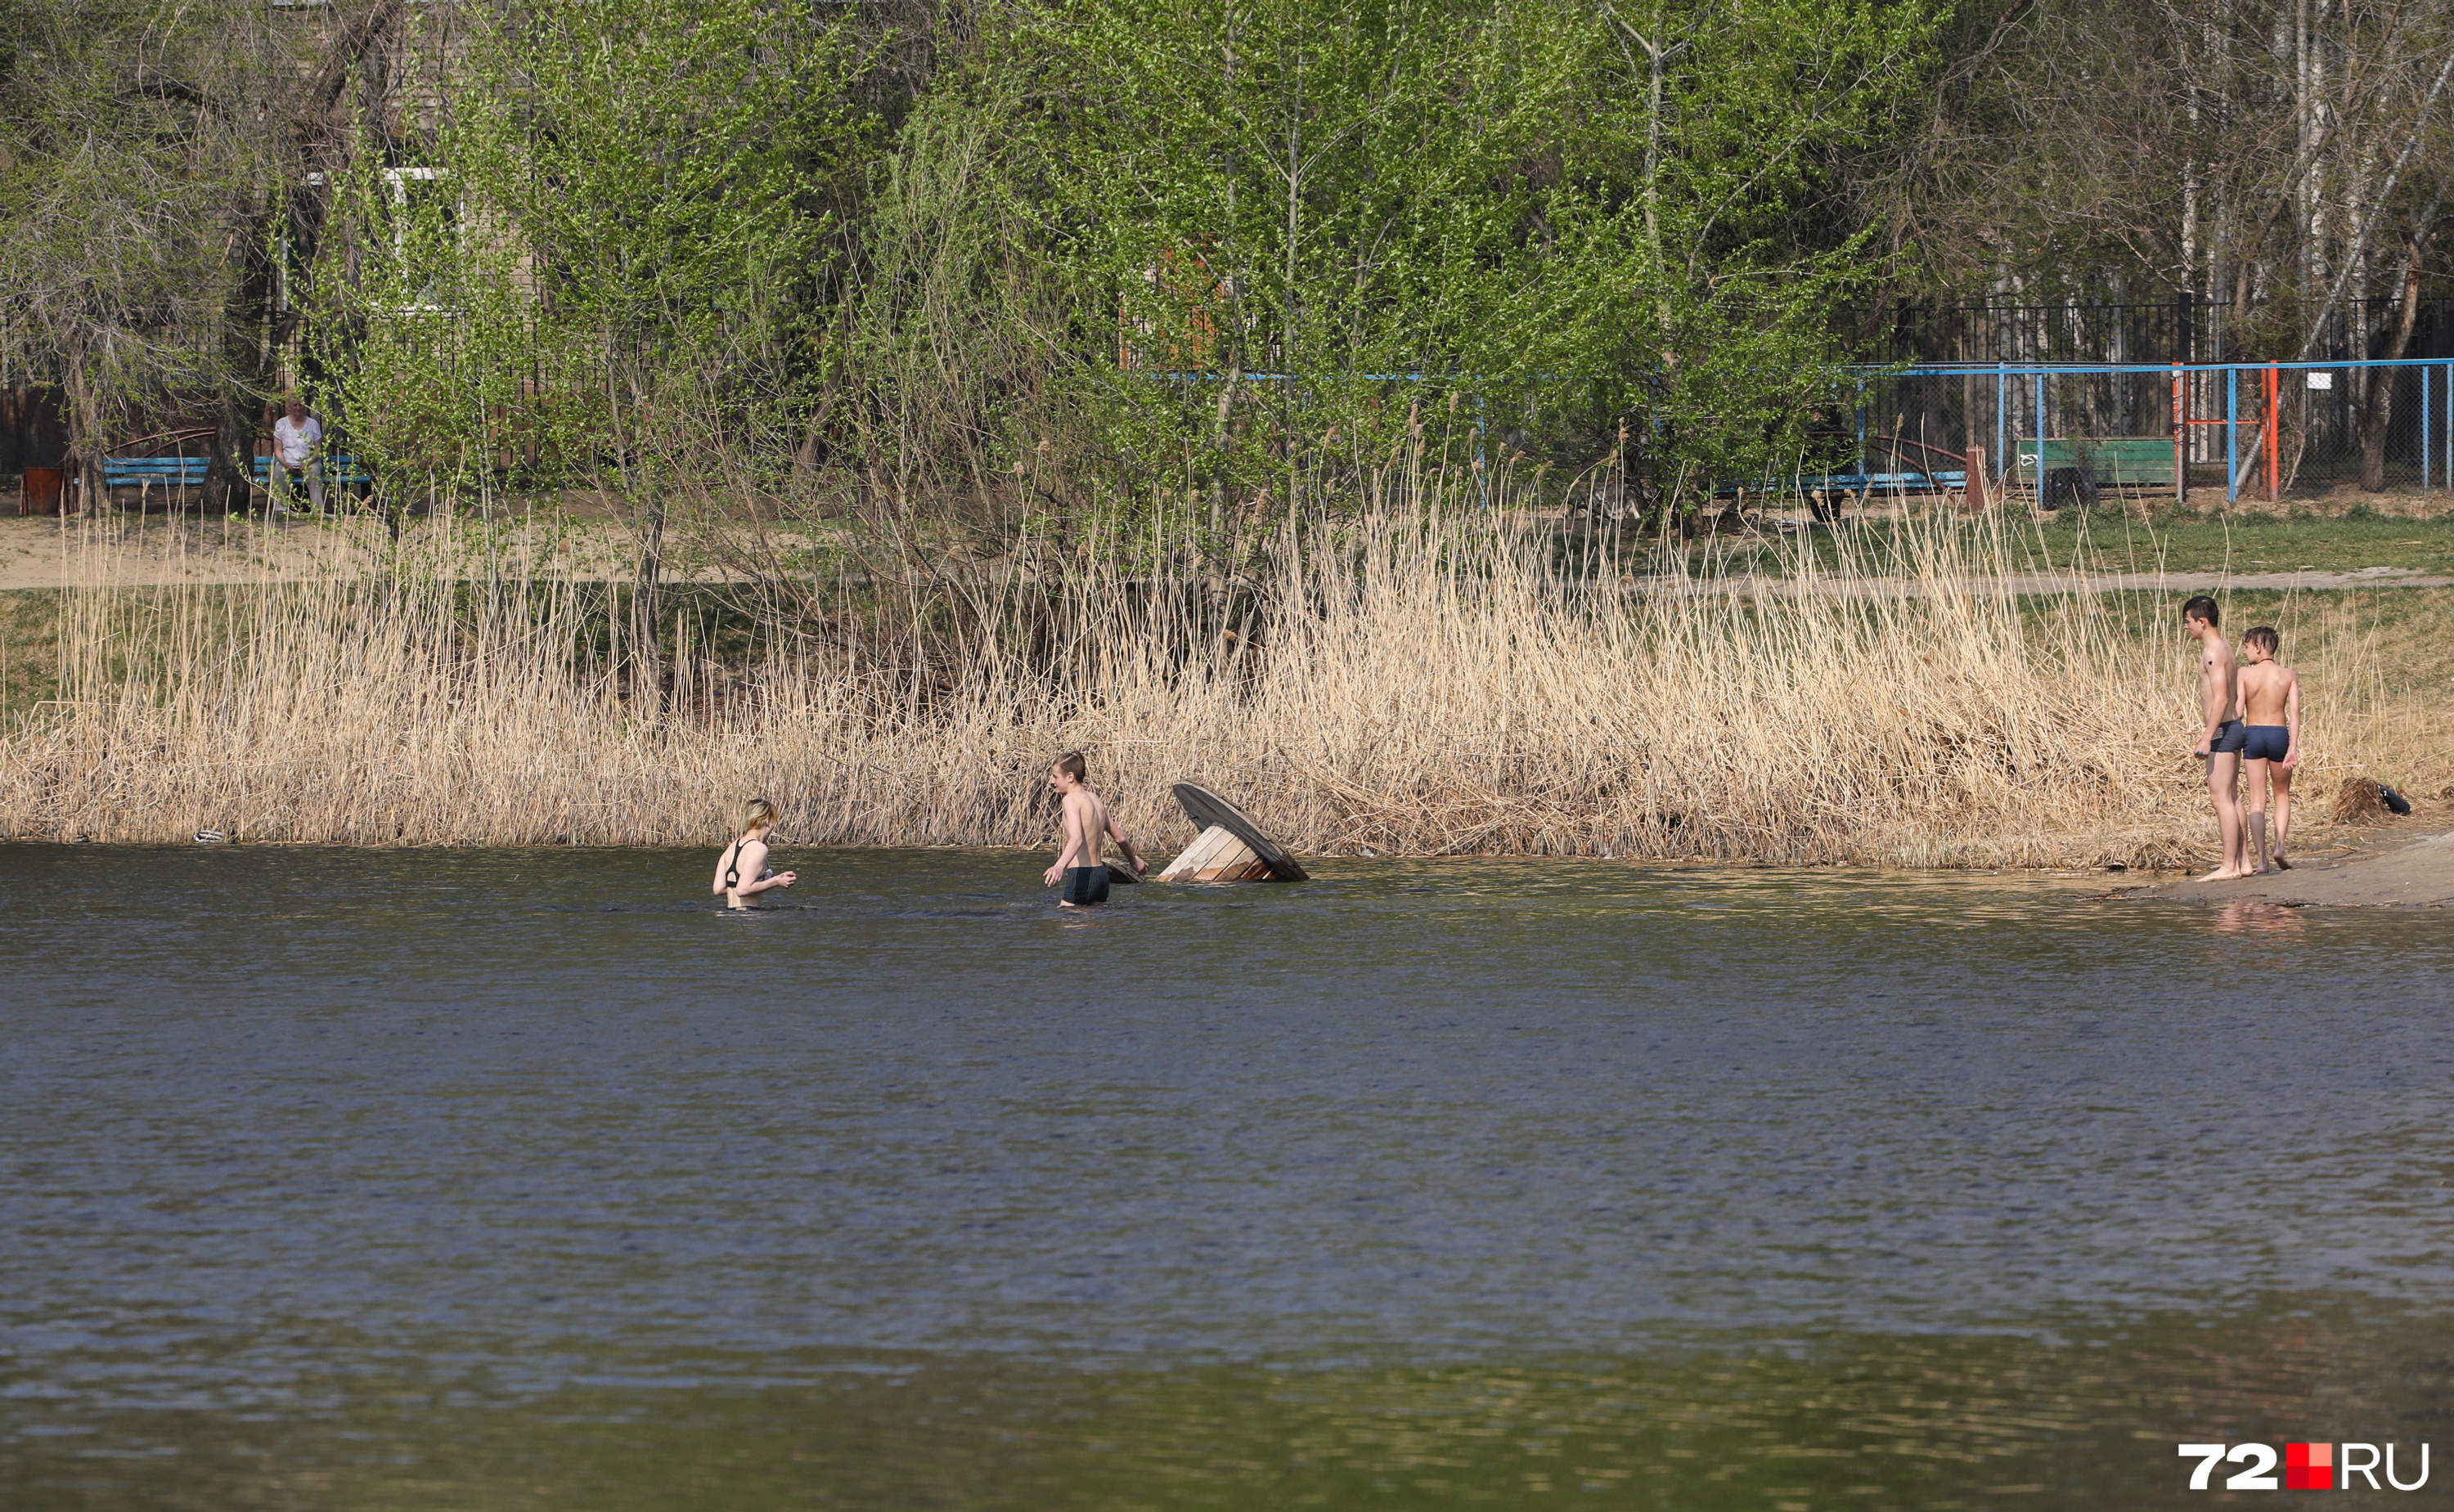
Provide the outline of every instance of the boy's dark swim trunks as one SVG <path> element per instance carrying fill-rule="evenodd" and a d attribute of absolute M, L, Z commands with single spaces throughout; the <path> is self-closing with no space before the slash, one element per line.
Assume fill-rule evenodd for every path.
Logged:
<path fill-rule="evenodd" d="M 1064 902 L 1079 906 L 1102 904 L 1108 901 L 1110 889 L 1109 872 L 1105 865 L 1069 867 L 1065 875 L 1061 896 Z"/>
<path fill-rule="evenodd" d="M 2221 723 L 2207 748 L 2211 754 L 2232 753 L 2237 755 L 2243 751 L 2246 739 L 2246 726 L 2239 720 L 2228 720 Z"/>
<path fill-rule="evenodd" d="M 2288 755 L 2290 731 L 2287 726 L 2244 726 L 2245 742 L 2241 752 L 2245 760 L 2281 762 Z"/>

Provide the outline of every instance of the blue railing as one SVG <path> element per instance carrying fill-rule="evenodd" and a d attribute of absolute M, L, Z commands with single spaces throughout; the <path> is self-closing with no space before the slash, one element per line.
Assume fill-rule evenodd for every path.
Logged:
<path fill-rule="evenodd" d="M 2454 361 L 2435 357 L 2386 360 L 2124 364 L 2119 363 L 1930 363 L 1905 367 L 1863 367 L 1856 369 L 1859 462 L 1855 474 L 1826 474 L 1830 487 L 1849 487 L 1858 477 L 1873 476 L 1867 465 L 1867 390 L 1871 385 L 1907 379 L 1993 379 L 1993 443 L 1987 469 L 1998 480 L 2018 475 L 2024 462 L 2046 452 L 2042 442 L 2066 438 L 2054 435 L 2052 386 L 2059 380 L 2121 376 L 2156 377 L 2175 386 L 2158 434 L 2171 437 L 2176 447 L 2175 489 L 2186 492 L 2191 453 L 2188 427 L 2223 427 L 2226 500 L 2236 500 L 2258 457 L 2243 457 L 2243 431 L 2248 427 L 2253 442 L 2265 442 L 2276 428 L 2284 374 L 2413 370 L 2419 381 L 2417 450 L 2421 487 L 2454 482 Z M 2194 393 L 2215 377 L 2223 382 L 2223 417 L 2199 417 L 2190 409 Z M 2268 374 L 2275 375 L 2276 394 L 2263 394 Z M 2252 375 L 2252 394 L 2243 394 L 2243 374 Z M 2022 407 L 2029 412 L 2025 426 L 2014 416 Z"/>
<path fill-rule="evenodd" d="M 1993 380 L 1992 448 L 1981 476 L 1986 483 L 2042 487 L 2053 456 L 2065 448 L 2045 442 L 2167 439 L 2174 448 L 2170 469 L 2158 468 L 2155 485 L 2187 495 L 2191 467 L 2212 465 L 2197 443 L 2200 427 L 2222 427 L 2226 499 L 2237 500 L 2258 454 L 2243 455 L 2243 428 L 2250 428 L 2252 443 L 2271 441 L 2281 428 L 2280 395 L 2283 374 L 2412 370 L 2419 380 L 2418 446 L 2398 450 L 2407 460 L 2416 448 L 2422 488 L 2454 483 L 2454 360 L 2439 357 L 2348 361 L 2131 363 L 1931 363 L 1860 366 L 1849 369 L 1855 387 L 1854 462 L 1844 469 L 1759 479 L 1744 487 L 1812 492 L 1913 491 L 1971 486 L 1970 456 L 1915 435 L 1879 435 L 1870 428 L 1867 400 L 1870 388 L 1910 380 Z M 2053 388 L 2058 381 L 2148 377 L 2172 386 L 2150 432 L 2057 428 Z M 1400 371 L 1357 375 L 1364 382 L 1473 382 L 1464 374 Z M 2278 384 L 2277 405 L 2263 409 L 2254 391 L 2246 413 L 2241 380 L 2246 372 L 2260 388 L 2270 373 Z M 2223 418 L 2193 413 L 2193 397 L 2220 376 Z M 1158 371 L 1151 376 L 1177 382 L 1217 383 L 1231 376 L 1225 372 Z M 1974 417 L 1964 413 L 1938 428 L 1976 444 Z M 1484 464 L 1482 401 L 1477 395 L 1474 424 L 1477 468 Z M 1294 381 L 1291 373 L 1259 370 L 1237 376 L 1264 384 Z M 1847 429 L 1824 430 L 1834 452 L 1853 445 Z M 2136 412 L 2135 396 L 2110 408 Z"/>

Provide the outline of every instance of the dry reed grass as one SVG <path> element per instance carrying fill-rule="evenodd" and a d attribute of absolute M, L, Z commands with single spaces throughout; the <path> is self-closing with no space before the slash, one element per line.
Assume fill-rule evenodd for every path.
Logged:
<path fill-rule="evenodd" d="M 1934 519 L 1892 560 L 1790 561 L 1805 590 L 1751 599 L 1660 557 L 1656 577 L 1596 571 L 1558 523 L 1500 511 L 1394 515 L 1279 533 L 1247 551 L 1242 633 L 1220 632 L 1221 582 L 1157 529 L 902 584 L 904 630 L 801 643 L 742 669 L 678 656 L 670 698 L 634 699 L 595 648 L 581 594 L 515 562 L 412 566 L 251 587 L 116 588 L 108 543 L 92 545 L 59 612 L 61 700 L 0 736 L 0 834 L 174 843 L 210 828 L 251 842 L 642 846 L 718 843 L 740 798 L 758 791 L 782 803 L 792 844 L 1013 846 L 1047 839 L 1054 810 L 1040 779 L 1054 753 L 1082 747 L 1125 821 L 1162 849 L 1190 837 L 1165 788 L 1190 777 L 1239 797 L 1299 852 L 1403 854 L 1517 852 L 1938 865 L 2169 867 L 2210 853 L 2214 836 L 2193 760 L 2188 657 L 2162 600 L 2094 592 L 2082 579 L 2022 597 L 1988 580 L 2031 568 L 2007 527 Z M 2360 650 L 2341 665 L 2310 665 L 2309 792 L 2399 754 L 2446 750 L 2444 713 L 2388 696 Z M 1848 592 L 1850 578 L 1909 576 L 1908 595 Z M 2306 805 L 2302 846 L 2323 836 L 2323 804 Z"/>

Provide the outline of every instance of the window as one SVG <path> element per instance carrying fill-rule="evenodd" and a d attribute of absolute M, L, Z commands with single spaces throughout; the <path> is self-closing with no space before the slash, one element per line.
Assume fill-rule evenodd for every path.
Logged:
<path fill-rule="evenodd" d="M 448 185 L 449 170 L 431 167 L 400 167 L 382 170 L 392 202 L 394 248 L 408 284 L 418 291 L 403 310 L 437 313 L 444 308 L 439 296 L 441 280 L 460 252 L 461 216 L 456 195 Z"/>

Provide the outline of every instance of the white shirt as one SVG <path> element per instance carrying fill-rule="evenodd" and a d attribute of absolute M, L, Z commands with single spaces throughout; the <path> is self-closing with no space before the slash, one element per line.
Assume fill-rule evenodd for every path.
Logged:
<path fill-rule="evenodd" d="M 294 425 L 286 414 L 274 420 L 273 430 L 275 449 L 281 463 L 286 468 L 301 468 L 310 460 L 314 447 L 322 439 L 323 431 L 320 422 L 311 415 L 301 423 Z"/>

